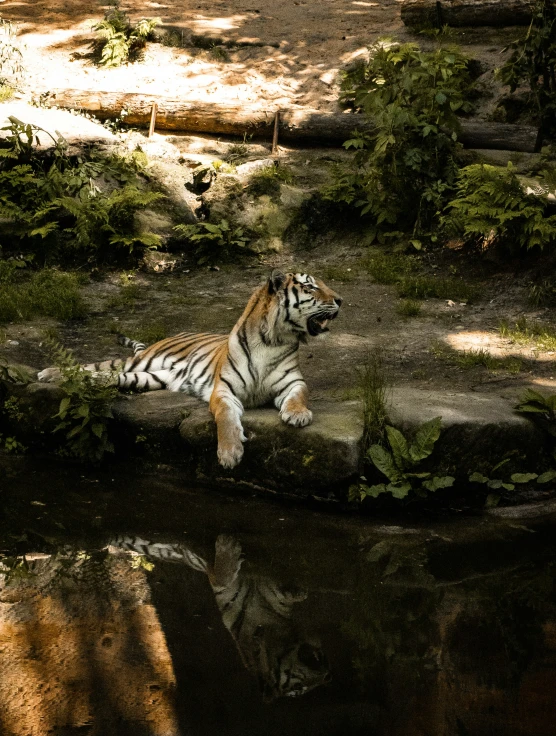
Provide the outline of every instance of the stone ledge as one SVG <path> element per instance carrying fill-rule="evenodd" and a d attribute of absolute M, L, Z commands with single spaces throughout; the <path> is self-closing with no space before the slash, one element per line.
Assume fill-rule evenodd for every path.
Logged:
<path fill-rule="evenodd" d="M 496 396 L 487 396 L 483 394 L 421 390 L 399 387 L 392 390 L 392 409 L 389 414 L 393 423 L 403 431 L 414 430 L 421 424 L 437 416 L 442 416 L 442 432 L 435 448 L 435 459 L 442 458 L 442 464 L 455 466 L 463 473 L 476 470 L 479 463 L 494 465 L 507 453 L 518 449 L 534 467 L 535 459 L 540 459 L 546 448 L 547 437 L 540 429 L 523 415 L 515 413 L 513 409 L 517 402 Z"/>
<path fill-rule="evenodd" d="M 238 467 L 228 472 L 218 465 L 216 455 L 216 427 L 206 404 L 184 394 L 159 391 L 139 395 L 123 396 L 113 404 L 116 444 L 122 455 L 129 454 L 139 463 L 174 468 L 189 482 L 245 484 L 279 493 L 300 496 L 316 495 L 325 498 L 343 498 L 350 483 L 357 479 L 363 467 L 362 437 L 363 433 L 362 408 L 359 402 L 312 401 L 314 421 L 309 427 L 298 429 L 283 424 L 276 409 L 266 408 L 246 411 L 243 422 L 248 439 L 243 460 Z M 524 417 L 513 412 L 513 401 L 481 394 L 438 392 L 399 387 L 391 391 L 390 421 L 404 431 L 412 431 L 425 421 L 439 415 L 443 418 L 443 430 L 433 456 L 435 467 L 455 469 L 460 477 L 484 464 L 492 466 L 506 453 L 516 450 L 526 456 L 529 469 L 537 468 L 546 450 L 547 438 L 536 426 Z M 50 418 L 57 412 L 62 392 L 56 385 L 36 384 L 16 386 L 13 390 L 30 417 L 21 427 L 29 444 L 54 425 Z"/>

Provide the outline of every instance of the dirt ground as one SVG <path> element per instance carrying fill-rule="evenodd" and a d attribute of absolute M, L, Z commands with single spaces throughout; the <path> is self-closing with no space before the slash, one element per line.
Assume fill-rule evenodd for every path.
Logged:
<path fill-rule="evenodd" d="M 344 243 L 329 253 L 301 253 L 270 257 L 258 265 L 249 267 L 227 266 L 218 271 L 186 269 L 169 275 L 138 273 L 133 277 L 133 297 L 128 295 L 117 273 L 85 287 L 84 292 L 91 314 L 86 321 L 57 325 L 51 319 L 6 325 L 2 352 L 10 361 L 27 363 L 42 369 L 50 363 L 42 345 L 45 334 L 53 335 L 73 351 L 79 360 L 86 362 L 127 355 L 116 343 L 115 331 L 150 341 L 182 331 L 227 332 L 241 313 L 250 293 L 275 265 L 307 271 L 317 275 L 333 274 L 340 260 L 350 280 L 330 278 L 326 280 L 345 298 L 340 315 L 325 338 L 312 339 L 301 350 L 301 365 L 313 398 L 330 398 L 341 401 L 356 398 L 359 370 L 367 354 L 378 349 L 383 353 L 388 374 L 394 385 L 411 385 L 416 388 L 485 392 L 514 399 L 527 385 L 551 390 L 555 385 L 554 353 L 516 344 L 498 334 L 500 321 L 551 316 L 544 310 L 534 311 L 527 307 L 525 282 L 518 276 L 508 273 L 484 281 L 487 297 L 469 304 L 437 299 L 424 300 L 420 316 L 407 318 L 398 315 L 396 310 L 400 302 L 394 287 L 375 284 L 361 266 L 361 251 Z M 482 349 L 497 357 L 516 357 L 518 368 L 467 366 L 459 364 L 466 351 Z"/>
<path fill-rule="evenodd" d="M 23 85 L 26 96 L 37 97 L 56 88 L 151 93 L 202 102 L 236 103 L 245 102 L 254 107 L 289 108 L 301 105 L 330 111 L 337 107 L 339 71 L 366 51 L 367 47 L 381 37 L 390 36 L 427 43 L 423 36 L 417 37 L 406 29 L 400 18 L 400 0 L 227 0 L 165 0 L 158 2 L 143 0 L 125 0 L 122 4 L 133 22 L 143 17 L 161 17 L 160 35 L 181 48 L 150 42 L 140 63 L 129 64 L 116 69 L 103 69 L 95 65 L 91 52 L 92 26 L 102 18 L 107 5 L 87 3 L 82 0 L 38 0 L 31 2 L 7 0 L 1 6 L 1 15 L 17 25 L 24 52 L 25 71 Z M 500 52 L 516 31 L 488 29 L 458 30 L 453 40 L 465 46 L 472 57 L 480 60 L 485 72 L 500 64 Z M 211 42 L 229 44 L 223 51 L 225 58 L 218 58 L 218 52 L 197 47 Z"/>
<path fill-rule="evenodd" d="M 59 325 L 47 320 L 7 325 L 1 350 L 8 358 L 42 368 L 50 362 L 40 346 L 48 330 L 85 362 L 121 355 L 112 333 L 119 331 L 149 341 L 183 330 L 228 331 L 239 316 L 250 293 L 272 267 L 295 268 L 325 277 L 344 297 L 342 313 L 325 340 L 315 340 L 302 349 L 302 363 L 313 397 L 354 398 L 358 367 L 368 352 L 382 349 L 393 383 L 456 391 L 486 391 L 514 397 L 525 384 L 552 386 L 554 353 L 516 344 L 498 335 L 500 320 L 511 322 L 523 316 L 551 321 L 551 311 L 533 310 L 527 301 L 529 276 L 518 267 L 501 269 L 488 263 L 473 272 L 480 283 L 483 297 L 470 304 L 455 299 L 426 299 L 419 317 L 405 318 L 396 312 L 400 302 L 394 287 L 374 283 L 361 261 L 367 253 L 359 236 L 348 233 L 336 238 L 322 236 L 300 249 L 286 243 L 284 250 L 249 266 L 223 266 L 220 271 L 193 268 L 185 262 L 172 273 L 156 274 L 139 272 L 132 275 L 133 297 L 116 272 L 83 288 L 91 316 L 83 323 Z M 183 48 L 150 43 L 141 62 L 106 70 L 96 67 L 90 55 L 91 25 L 102 18 L 104 6 L 70 0 L 63 2 L 3 2 L 2 16 L 18 24 L 26 68 L 20 101 L 3 105 L 2 111 L 56 87 L 147 92 L 222 102 L 242 100 L 263 105 L 308 105 L 332 110 L 337 104 L 338 70 L 364 52 L 369 43 L 388 34 L 403 39 L 414 38 L 399 21 L 399 0 L 321 0 L 317 2 L 261 0 L 150 2 L 131 0 L 123 5 L 132 18 L 160 16 L 166 29 L 183 32 Z M 500 64 L 501 48 L 515 30 L 476 29 L 459 31 L 456 40 L 488 70 Z M 189 135 L 179 147 L 202 163 L 222 154 L 228 143 Z M 519 367 L 465 367 L 458 360 L 466 351 L 483 349 L 498 357 L 520 357 Z M 429 274 L 466 275 L 470 263 L 454 254 L 447 259 L 426 256 L 420 264 Z M 238 43 L 238 48 L 226 48 L 230 61 L 214 60 L 210 52 L 187 44 L 192 34 Z M 306 155 L 300 150 L 281 148 L 282 163 L 300 164 Z M 75 116 L 65 133 L 74 134 L 83 126 L 94 138 L 94 124 Z M 308 155 L 312 161 L 340 155 L 313 149 Z M 260 159 L 269 153 L 253 144 L 251 153 Z M 34 108 L 40 125 L 42 113 L 62 114 Z"/>

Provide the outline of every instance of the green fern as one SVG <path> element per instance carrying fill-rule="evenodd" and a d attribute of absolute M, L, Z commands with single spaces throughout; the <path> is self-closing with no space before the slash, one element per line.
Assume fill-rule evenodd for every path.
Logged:
<path fill-rule="evenodd" d="M 440 223 L 449 236 L 462 237 L 468 243 L 484 249 L 495 244 L 514 249 L 542 248 L 556 241 L 556 215 L 547 216 L 547 196 L 540 191 L 535 195 L 524 193 L 523 188 L 510 162 L 505 170 L 490 165 L 474 164 L 461 169 L 456 186 L 456 197 L 447 205 L 446 212 Z"/>
<path fill-rule="evenodd" d="M 44 132 L 11 116 L 10 125 L 3 128 L 9 133 L 0 143 L 0 151 L 7 155 L 0 156 L 0 217 L 13 221 L 13 228 L 25 248 L 49 257 L 61 252 L 66 254 L 89 251 L 89 257 L 97 259 L 120 250 L 129 252 L 141 247 L 156 247 L 161 240 L 152 233 L 137 233 L 134 224 L 134 214 L 160 200 L 165 195 L 140 188 L 145 176 L 146 157 L 142 151 L 135 151 L 125 157 L 75 159 L 67 156 L 67 142 L 60 136 L 53 138 L 54 146 L 47 154 L 38 153 L 36 146 Z M 100 179 L 105 180 L 102 191 L 94 182 Z"/>
<path fill-rule="evenodd" d="M 104 19 L 92 27 L 100 39 L 99 45 L 101 52 L 100 65 L 107 67 L 117 67 L 126 62 L 132 53 L 144 47 L 146 41 L 151 38 L 154 30 L 161 22 L 160 18 L 141 19 L 136 25 L 132 26 L 126 13 L 120 9 L 118 0 L 107 12 Z"/>

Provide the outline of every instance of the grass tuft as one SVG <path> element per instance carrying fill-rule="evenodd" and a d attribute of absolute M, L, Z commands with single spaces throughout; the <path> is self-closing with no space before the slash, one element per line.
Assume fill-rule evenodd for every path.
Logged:
<path fill-rule="evenodd" d="M 421 304 L 417 301 L 410 299 L 401 301 L 396 308 L 396 312 L 401 316 L 407 318 L 415 317 L 419 315 L 422 309 Z"/>
<path fill-rule="evenodd" d="M 319 276 L 326 282 L 330 281 L 349 282 L 354 280 L 357 274 L 356 270 L 352 267 L 348 268 L 332 265 L 325 265 L 320 270 Z"/>
<path fill-rule="evenodd" d="M 524 317 L 522 317 L 512 324 L 504 320 L 500 325 L 499 330 L 501 336 L 512 340 L 517 343 L 534 346 L 540 350 L 548 351 L 552 351 L 556 350 L 556 329 L 551 325 L 538 321 L 528 320 Z"/>
<path fill-rule="evenodd" d="M 381 351 L 376 351 L 368 355 L 362 366 L 360 384 L 363 404 L 364 430 L 364 450 L 376 443 L 382 444 L 385 438 L 385 428 L 388 421 L 387 405 L 389 384 L 385 372 L 384 359 Z"/>
<path fill-rule="evenodd" d="M 372 255 L 366 260 L 365 265 L 370 275 L 376 283 L 388 285 L 398 283 L 405 277 L 415 269 L 415 264 L 411 257 L 398 254 L 377 253 L 379 254 Z"/>
<path fill-rule="evenodd" d="M 413 299 L 421 299 L 434 298 L 458 300 L 468 302 L 476 300 L 480 295 L 480 291 L 478 287 L 469 284 L 459 279 L 445 278 L 439 278 L 432 276 L 410 276 L 402 279 L 398 284 L 398 292 L 399 296 Z"/>
<path fill-rule="evenodd" d="M 487 349 L 481 348 L 464 351 L 458 351 L 437 340 L 432 343 L 430 351 L 436 359 L 455 365 L 463 369 L 471 369 L 477 367 L 483 367 L 491 372 L 504 372 L 516 374 L 522 371 L 525 365 L 525 361 L 518 357 L 513 356 L 497 357 L 492 355 Z"/>
<path fill-rule="evenodd" d="M 79 277 L 72 273 L 65 273 L 50 269 L 47 269 L 33 274 L 26 280 L 3 282 L 0 291 L 0 323 L 24 320 L 37 316 L 47 316 L 62 320 L 80 319 L 86 316 L 86 309 L 79 291 Z"/>

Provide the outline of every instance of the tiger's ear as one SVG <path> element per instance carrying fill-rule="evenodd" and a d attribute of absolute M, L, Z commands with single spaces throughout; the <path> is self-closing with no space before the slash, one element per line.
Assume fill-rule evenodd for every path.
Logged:
<path fill-rule="evenodd" d="M 277 269 L 274 269 L 271 274 L 268 284 L 268 290 L 270 294 L 276 293 L 283 287 L 287 280 L 287 277 L 284 273 Z"/>

